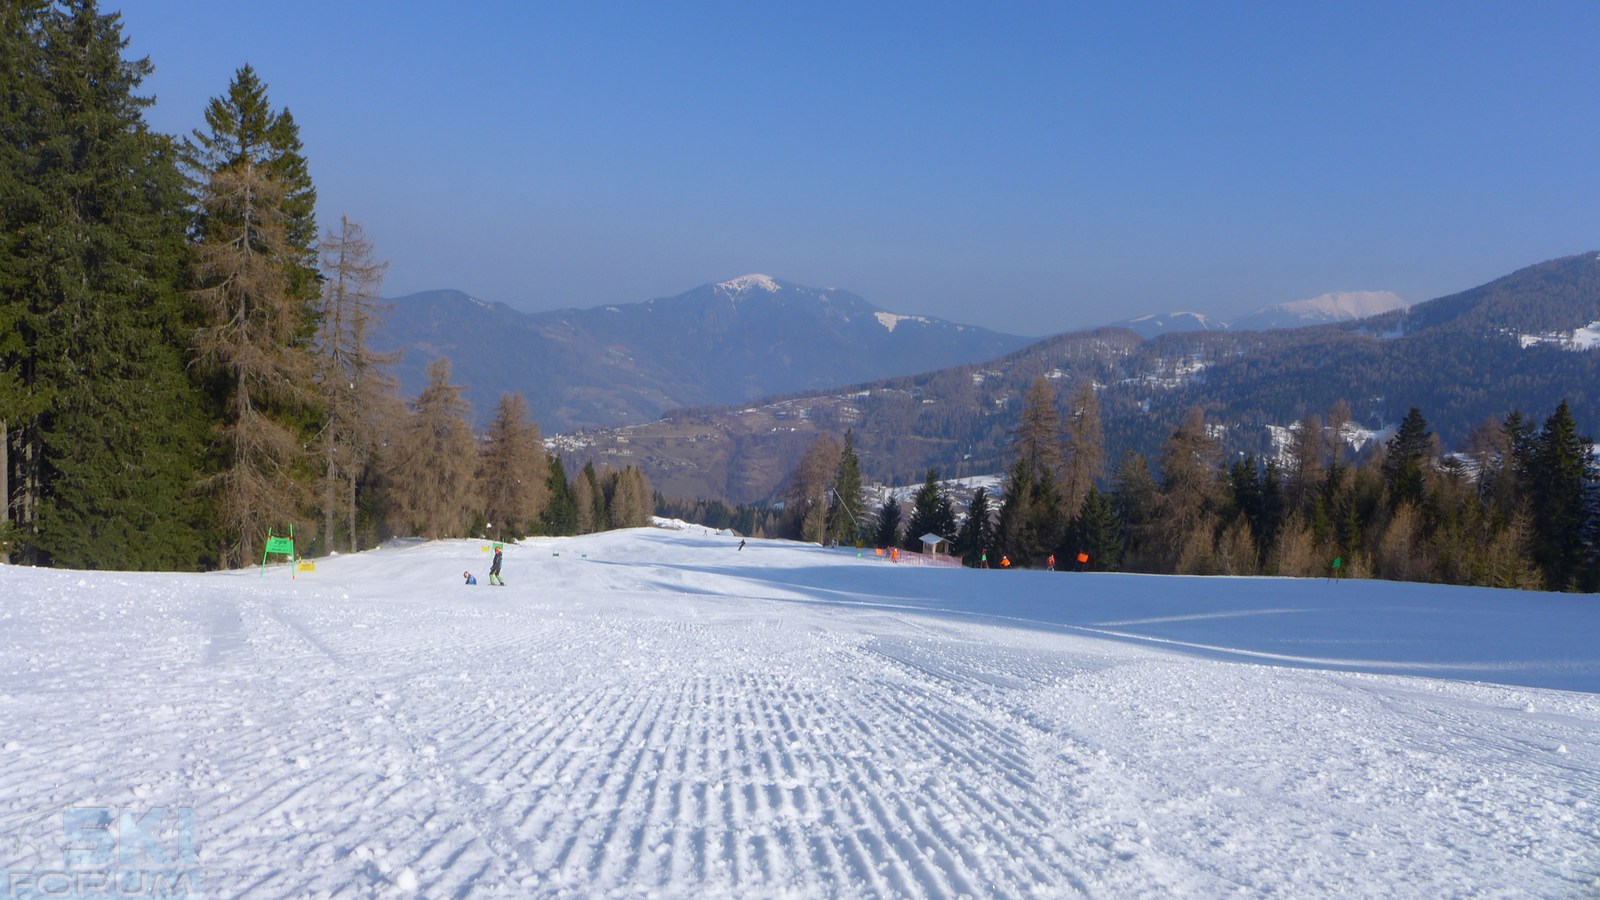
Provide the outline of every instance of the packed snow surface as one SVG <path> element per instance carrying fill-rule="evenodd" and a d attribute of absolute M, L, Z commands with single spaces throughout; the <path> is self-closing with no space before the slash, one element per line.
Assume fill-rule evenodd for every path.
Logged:
<path fill-rule="evenodd" d="M 85 573 L 0 566 L 0 870 L 33 878 L 63 866 L 61 832 L 72 808 L 192 812 L 194 886 L 208 896 L 525 896 L 1574 897 L 1600 894 L 1600 603 L 1594 597 L 1356 581 L 1162 577 L 958 569 L 779 541 L 748 540 L 687 526 L 519 542 L 505 550 L 505 587 L 463 586 L 463 569 L 486 578 L 489 545 L 479 541 L 416 542 L 322 560 L 293 579 L 287 566 L 200 575 Z M 133 849 L 155 854 L 171 828 Z"/>

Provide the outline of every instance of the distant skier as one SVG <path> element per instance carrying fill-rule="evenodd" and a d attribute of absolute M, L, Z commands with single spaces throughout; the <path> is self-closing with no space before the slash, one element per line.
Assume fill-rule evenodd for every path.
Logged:
<path fill-rule="evenodd" d="M 494 553 L 489 575 L 489 581 L 491 585 L 495 585 L 504 586 L 505 584 L 500 574 L 502 565 L 502 546 L 497 544 L 494 548 Z"/>
<path fill-rule="evenodd" d="M 985 569 L 989 568 L 987 552 L 986 547 L 980 550 L 980 561 L 979 568 Z"/>
<path fill-rule="evenodd" d="M 1056 558 L 1052 552 L 1047 559 L 1047 571 L 1055 571 Z"/>
<path fill-rule="evenodd" d="M 464 571 L 465 585 L 476 585 L 477 581 L 474 575 L 469 571 Z"/>
<path fill-rule="evenodd" d="M 738 546 L 737 550 L 742 551 L 744 548 L 746 543 L 744 539 L 741 539 Z"/>

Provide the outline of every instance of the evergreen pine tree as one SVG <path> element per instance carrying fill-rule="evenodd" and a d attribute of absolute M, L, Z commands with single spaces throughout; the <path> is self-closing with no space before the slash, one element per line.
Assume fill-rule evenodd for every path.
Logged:
<path fill-rule="evenodd" d="M 1402 422 L 1397 432 L 1387 443 L 1383 472 L 1390 508 L 1395 510 L 1403 503 L 1421 504 L 1423 498 L 1425 476 L 1433 454 L 1432 433 L 1427 430 L 1427 424 L 1418 407 L 1411 407 L 1407 416 Z"/>
<path fill-rule="evenodd" d="M 184 143 L 181 156 L 190 173 L 191 190 L 199 201 L 200 214 L 195 227 L 202 239 L 207 237 L 211 218 L 204 201 L 214 191 L 207 185 L 218 173 L 233 169 L 259 170 L 262 177 L 278 185 L 273 205 L 282 222 L 285 250 L 277 256 L 284 273 L 284 293 L 291 303 L 298 304 L 296 340 L 305 345 L 313 338 L 317 324 L 319 285 L 316 243 L 318 234 L 315 218 L 316 192 L 294 118 L 288 109 L 274 110 L 267 96 L 267 87 L 250 65 L 237 69 L 225 95 L 210 99 L 204 112 L 207 130 L 195 129 Z"/>
<path fill-rule="evenodd" d="M 1033 504 L 1030 512 L 1031 526 L 1035 542 L 1024 555 L 1023 564 L 1031 566 L 1043 565 L 1048 554 L 1063 542 L 1070 519 L 1054 474 L 1049 471 L 1040 472 L 1035 484 Z M 1020 562 L 1013 555 L 1013 564 Z"/>
<path fill-rule="evenodd" d="M 21 422 L 18 478 L 30 527 L 21 539 L 26 560 L 83 568 L 197 568 L 206 557 L 205 514 L 193 489 L 204 433 L 199 404 L 184 365 L 185 307 L 176 288 L 184 264 L 183 195 L 169 140 L 148 131 L 141 112 L 151 102 L 135 93 L 152 68 L 147 60 L 126 61 L 119 15 L 101 13 L 93 1 L 44 10 L 35 20 L 37 44 L 17 62 L 35 65 L 30 81 L 6 96 L 4 122 L 12 161 L 25 165 L 5 203 L 8 297 L 2 318 L 13 318 L 24 347 L 3 369 L 21 379 L 0 377 L 0 391 L 32 415 Z M 26 3 L 1 15 L 40 13 Z M 22 75 L 6 62 L 6 78 Z"/>
<path fill-rule="evenodd" d="M 862 499 L 862 482 L 859 461 L 854 446 L 853 431 L 847 431 L 834 479 L 826 522 L 826 533 L 835 543 L 854 544 L 865 537 L 866 529 Z"/>
<path fill-rule="evenodd" d="M 607 530 L 610 526 L 607 514 L 605 492 L 601 480 L 592 460 L 588 460 L 581 470 L 575 487 L 579 514 L 579 533 L 594 533 Z"/>
<path fill-rule="evenodd" d="M 564 464 L 558 455 L 551 453 L 548 457 L 548 500 L 540 519 L 542 533 L 548 535 L 570 535 L 578 533 L 578 516 L 576 495 L 567 477 Z"/>
<path fill-rule="evenodd" d="M 37 442 L 32 436 L 38 416 L 49 398 L 35 376 L 29 282 L 33 260 L 26 254 L 32 223 L 43 208 L 39 180 L 26 177 L 37 168 L 33 161 L 46 107 L 42 51 L 42 20 L 48 8 L 48 0 L 20 0 L 0 5 L 0 127 L 0 563 L 9 562 L 19 535 L 36 530 L 32 506 L 37 486 Z M 12 450 L 31 446 L 34 459 Z"/>
<path fill-rule="evenodd" d="M 1138 571 L 1152 571 L 1155 567 L 1156 548 L 1150 546 L 1155 539 L 1157 513 L 1159 501 L 1159 488 L 1144 457 L 1129 450 L 1119 463 L 1113 478 L 1112 508 L 1122 527 L 1122 543 L 1121 567 Z"/>
<path fill-rule="evenodd" d="M 222 425 L 224 457 L 213 480 L 225 537 L 224 560 L 236 563 L 252 558 L 269 528 L 295 522 L 306 506 L 310 465 L 305 450 L 317 419 L 313 353 L 318 297 L 313 209 L 315 200 L 295 126 L 287 111 L 273 112 L 255 72 L 247 66 L 238 71 L 226 97 L 213 99 L 205 111 L 209 132 L 195 131 L 185 150 L 197 196 L 195 290 L 206 324 L 196 335 L 200 360 L 209 367 Z M 438 521 L 429 527 L 454 527 Z"/>
<path fill-rule="evenodd" d="M 1080 567 L 1086 571 L 1117 571 L 1120 567 L 1122 552 L 1122 524 L 1115 513 L 1111 499 L 1092 485 L 1068 531 L 1068 538 L 1058 552 L 1058 568 L 1078 567 L 1077 558 L 1080 552 L 1090 557 Z"/>
<path fill-rule="evenodd" d="M 901 539 L 901 531 L 902 511 L 899 501 L 890 494 L 878 509 L 874 525 L 874 546 L 883 549 L 899 547 Z"/>
<path fill-rule="evenodd" d="M 940 486 L 938 469 L 930 468 L 913 501 L 912 513 L 904 535 L 904 547 L 909 550 L 920 551 L 922 537 L 927 534 L 934 534 L 952 541 L 956 533 L 955 515 L 952 502 L 948 494 Z"/>
<path fill-rule="evenodd" d="M 1026 565 L 1043 550 L 1037 529 L 1039 520 L 1036 515 L 1036 490 L 1038 483 L 1027 457 L 1019 457 L 1013 464 L 1006 480 L 1005 495 L 998 513 L 994 535 L 995 546 L 991 548 L 991 565 L 1001 554 L 1010 559 L 1013 566 Z"/>
<path fill-rule="evenodd" d="M 1587 562 L 1586 533 L 1592 513 L 1596 479 L 1596 469 L 1587 439 L 1580 437 L 1567 401 L 1563 400 L 1532 442 L 1529 464 L 1530 500 L 1534 525 L 1533 556 L 1551 590 L 1569 590 L 1577 587 Z"/>
<path fill-rule="evenodd" d="M 994 539 L 989 499 L 986 489 L 979 487 L 975 493 L 953 542 L 952 552 L 963 560 L 964 564 L 970 566 L 978 565 L 980 556 L 985 550 L 993 547 Z"/>

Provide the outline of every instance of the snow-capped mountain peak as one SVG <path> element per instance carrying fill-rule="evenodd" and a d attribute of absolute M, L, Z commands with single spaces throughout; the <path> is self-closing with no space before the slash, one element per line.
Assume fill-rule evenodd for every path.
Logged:
<path fill-rule="evenodd" d="M 770 293 L 778 293 L 781 289 L 780 284 L 770 276 L 763 274 L 748 274 L 719 283 L 715 286 L 722 291 L 736 297 L 755 290 L 760 290 Z"/>
<path fill-rule="evenodd" d="M 1233 321 L 1230 325 L 1231 330 L 1261 330 L 1348 321 L 1365 318 L 1409 307 L 1409 303 L 1391 291 L 1343 291 L 1323 294 L 1309 299 L 1272 304 Z"/>
<path fill-rule="evenodd" d="M 1410 305 L 1397 295 L 1388 291 L 1346 291 L 1327 293 L 1314 298 L 1277 304 L 1275 308 L 1309 317 L 1323 317 L 1331 319 L 1351 319 L 1364 318 L 1403 308 Z"/>

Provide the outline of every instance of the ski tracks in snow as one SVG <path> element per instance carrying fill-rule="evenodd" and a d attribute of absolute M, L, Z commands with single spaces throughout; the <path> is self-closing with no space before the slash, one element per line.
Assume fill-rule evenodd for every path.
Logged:
<path fill-rule="evenodd" d="M 188 580 L 132 580 L 113 603 L 96 603 L 49 576 L 5 612 L 12 627 L 0 637 L 0 724 L 0 821 L 74 804 L 192 806 L 200 832 L 201 888 L 221 896 L 866 896 L 870 897 L 1327 895 L 1382 891 L 1400 897 L 1583 893 L 1600 879 L 1600 706 L 1593 695 L 1197 660 L 1093 638 L 869 607 L 794 602 L 780 577 L 744 583 L 737 574 L 551 557 L 536 589 L 527 558 L 516 559 L 529 586 L 399 594 L 378 587 L 284 586 L 243 573 Z"/>

